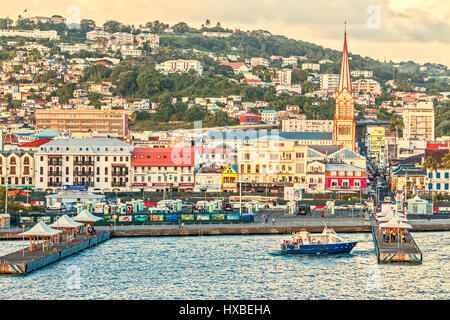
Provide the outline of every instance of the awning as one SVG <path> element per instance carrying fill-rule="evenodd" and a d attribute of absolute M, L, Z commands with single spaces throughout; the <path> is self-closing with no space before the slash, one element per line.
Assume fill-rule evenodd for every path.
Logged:
<path fill-rule="evenodd" d="M 34 227 L 27 231 L 19 234 L 19 235 L 32 236 L 53 236 L 62 232 L 63 231 L 53 229 L 48 226 L 48 225 L 41 221 L 40 220 Z"/>
<path fill-rule="evenodd" d="M 66 215 L 62 215 L 58 220 L 53 223 L 49 225 L 49 227 L 54 228 L 75 228 L 83 226 L 83 223 L 80 223 L 75 221 L 68 216 Z"/>

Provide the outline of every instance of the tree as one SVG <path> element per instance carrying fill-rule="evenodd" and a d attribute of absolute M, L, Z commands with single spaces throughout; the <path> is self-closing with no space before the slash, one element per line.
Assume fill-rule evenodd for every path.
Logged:
<path fill-rule="evenodd" d="M 183 22 L 179 22 L 172 27 L 175 33 L 186 33 L 190 31 L 190 30 L 189 26 L 185 23 Z"/>
<path fill-rule="evenodd" d="M 119 83 L 117 87 L 117 91 L 118 91 L 120 95 L 127 97 L 133 96 L 137 88 L 136 77 L 137 79 L 137 73 L 134 71 L 125 71 L 118 76 L 118 81 Z"/>
<path fill-rule="evenodd" d="M 437 164 L 434 159 L 430 156 L 428 156 L 424 161 L 422 165 L 422 170 L 426 170 L 430 172 L 432 176 L 432 174 L 437 170 Z M 429 187 L 430 199 L 431 197 L 432 188 Z M 432 179 L 431 177 L 430 183 L 432 186 Z"/>
<path fill-rule="evenodd" d="M 112 20 L 109 20 L 103 24 L 104 30 L 106 32 L 110 33 L 114 33 L 119 32 L 119 31 L 122 26 L 122 25 L 120 22 Z"/>
<path fill-rule="evenodd" d="M 441 165 L 443 168 L 450 169 L 450 153 L 449 153 L 443 157 L 441 161 Z"/>
<path fill-rule="evenodd" d="M 403 128 L 404 126 L 403 121 L 402 119 L 398 117 L 393 117 L 390 123 L 390 130 L 395 130 L 396 134 L 395 135 L 395 158 L 397 158 L 398 157 L 397 152 L 397 148 L 398 130 L 399 128 Z"/>
<path fill-rule="evenodd" d="M 209 27 L 211 24 L 210 20 L 208 18 L 205 23 L 206 27 Z"/>

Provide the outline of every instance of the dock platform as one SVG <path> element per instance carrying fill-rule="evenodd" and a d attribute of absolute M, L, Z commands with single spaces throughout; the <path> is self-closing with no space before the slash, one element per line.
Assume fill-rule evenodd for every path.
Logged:
<path fill-rule="evenodd" d="M 94 246 L 109 239 L 111 235 L 111 232 L 106 232 L 99 232 L 95 235 L 77 235 L 72 241 L 68 242 L 64 240 L 58 243 L 53 244 L 53 246 L 42 251 L 42 249 L 37 249 L 30 251 L 28 247 L 16 251 L 0 257 L 0 275 L 25 275 L 33 271 L 65 258 L 83 250 Z"/>
<path fill-rule="evenodd" d="M 409 232 L 405 234 L 405 242 L 393 241 L 389 243 L 384 240 L 382 232 L 378 227 L 379 223 L 374 223 L 371 227 L 372 234 L 377 257 L 379 263 L 388 263 L 392 262 L 405 263 L 422 263 L 422 253 Z"/>

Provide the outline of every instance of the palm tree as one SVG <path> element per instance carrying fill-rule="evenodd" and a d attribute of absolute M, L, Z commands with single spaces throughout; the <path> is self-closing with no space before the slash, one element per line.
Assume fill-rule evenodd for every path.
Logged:
<path fill-rule="evenodd" d="M 432 175 L 434 170 L 435 172 L 437 168 L 437 164 L 434 159 L 430 156 L 428 156 L 424 161 L 422 165 L 422 169 L 425 170 L 429 171 Z M 431 189 L 433 188 L 429 188 L 429 194 L 431 198 Z M 431 184 L 432 186 L 432 180 L 430 180 Z"/>
<path fill-rule="evenodd" d="M 449 153 L 443 157 L 441 161 L 441 165 L 443 168 L 450 169 L 450 153 Z"/>
<path fill-rule="evenodd" d="M 390 123 L 390 130 L 395 130 L 396 134 L 395 135 L 395 156 L 397 159 L 397 148 L 398 130 L 400 128 L 404 128 L 404 124 L 402 119 L 398 117 L 393 117 Z"/>
<path fill-rule="evenodd" d="M 210 26 L 211 23 L 209 19 L 207 19 L 205 23 L 205 24 L 207 27 Z"/>

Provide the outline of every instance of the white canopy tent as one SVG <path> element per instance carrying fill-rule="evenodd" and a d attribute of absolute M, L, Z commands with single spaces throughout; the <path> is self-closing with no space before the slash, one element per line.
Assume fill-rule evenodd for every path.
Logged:
<path fill-rule="evenodd" d="M 40 239 L 42 239 L 43 243 L 43 251 L 45 247 L 45 241 L 46 239 L 50 239 L 57 235 L 61 233 L 63 231 L 53 229 L 48 226 L 44 222 L 40 221 L 28 231 L 21 233 L 18 235 L 27 236 L 30 240 L 30 251 L 32 251 L 33 247 L 37 247 L 38 241 Z"/>
<path fill-rule="evenodd" d="M 62 215 L 58 220 L 48 226 L 57 230 L 62 229 L 66 231 L 67 241 L 68 243 L 69 241 L 69 233 L 72 233 L 73 236 L 74 231 L 83 226 L 84 224 L 73 220 L 68 216 L 66 215 Z"/>
<path fill-rule="evenodd" d="M 83 210 L 76 216 L 72 218 L 74 221 L 84 223 L 86 226 L 86 234 L 88 234 L 88 226 L 92 225 L 96 222 L 100 220 L 102 220 L 103 219 L 92 214 L 87 210 Z"/>
<path fill-rule="evenodd" d="M 387 228 L 408 229 L 412 229 L 413 227 L 411 225 L 400 220 L 402 218 L 397 217 L 393 217 L 392 219 L 387 222 L 383 223 L 378 226 L 381 228 Z"/>

